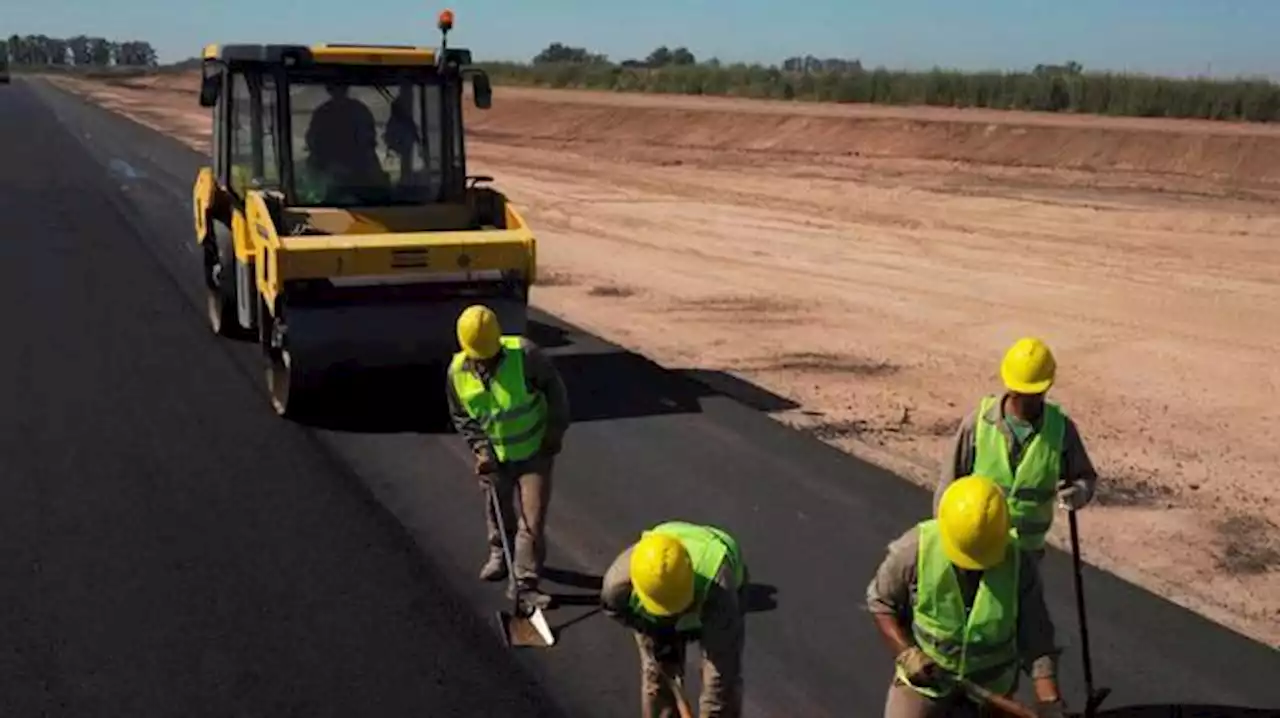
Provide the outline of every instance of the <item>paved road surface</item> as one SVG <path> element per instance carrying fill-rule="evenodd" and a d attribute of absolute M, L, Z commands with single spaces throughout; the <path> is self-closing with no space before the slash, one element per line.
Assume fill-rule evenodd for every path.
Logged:
<path fill-rule="evenodd" d="M 256 350 L 209 337 L 200 309 L 199 265 L 190 236 L 189 185 L 200 158 L 178 143 L 40 83 L 20 82 L 0 92 L 0 319 L 10 329 L 0 359 L 0 592 L 0 702 L 6 715 L 494 715 L 551 715 L 550 702 L 570 716 L 633 716 L 637 686 L 633 648 L 626 635 L 596 614 L 565 626 L 555 651 L 504 653 L 486 620 L 501 604 L 501 590 L 473 579 L 484 553 L 481 502 L 458 438 L 443 432 L 432 382 L 395 392 L 387 382 L 349 389 L 346 410 L 321 427 L 304 427 L 275 419 L 264 400 Z M 568 584 L 587 585 L 644 526 L 674 517 L 716 522 L 740 535 L 760 588 L 758 611 L 749 617 L 747 684 L 750 716 L 876 716 L 890 663 L 860 606 L 864 587 L 887 542 L 929 509 L 925 492 L 770 421 L 756 410 L 542 315 L 534 337 L 552 349 L 570 385 L 577 421 L 558 471 L 549 558 Z M 1097 674 L 1115 689 L 1109 706 L 1186 702 L 1280 707 L 1280 656 L 1108 575 L 1088 573 Z M 1055 552 L 1045 562 L 1054 615 L 1060 622 L 1066 690 L 1078 700 L 1080 688 L 1068 560 Z M 587 615 L 586 607 L 568 607 L 552 615 L 556 625 Z M 780 401 L 756 391 L 751 404 Z"/>

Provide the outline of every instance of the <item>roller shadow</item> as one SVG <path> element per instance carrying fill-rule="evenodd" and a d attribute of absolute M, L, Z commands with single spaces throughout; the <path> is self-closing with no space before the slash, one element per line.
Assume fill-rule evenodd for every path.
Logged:
<path fill-rule="evenodd" d="M 1102 710 L 1097 713 L 1097 718 L 1275 718 L 1280 715 L 1280 708 L 1266 709 L 1197 704 L 1159 704 L 1124 707 Z"/>
<path fill-rule="evenodd" d="M 318 429 L 358 433 L 403 433 L 440 434 L 453 432 L 444 388 L 445 370 L 443 366 L 369 370 L 335 369 L 325 377 L 312 402 L 312 408 L 296 419 L 297 423 Z"/>
<path fill-rule="evenodd" d="M 570 327 L 530 319 L 525 336 L 545 350 L 565 382 L 574 423 L 702 412 L 702 401 L 712 397 L 726 397 L 757 411 L 774 412 L 798 408 L 798 404 L 728 373 L 704 369 L 666 369 L 648 359 Z M 375 370 L 341 366 L 327 373 L 309 411 L 296 419 L 297 423 L 319 429 L 357 433 L 405 433 L 438 434 L 453 432 L 445 392 L 445 364 L 434 366 Z"/>
<path fill-rule="evenodd" d="M 573 422 L 582 422 L 702 412 L 701 400 L 717 396 L 725 396 L 758 411 L 773 412 L 797 408 L 798 404 L 728 373 L 704 369 L 667 369 L 644 357 L 611 344 L 569 326 L 530 320 L 525 336 L 547 351 L 567 386 Z"/>

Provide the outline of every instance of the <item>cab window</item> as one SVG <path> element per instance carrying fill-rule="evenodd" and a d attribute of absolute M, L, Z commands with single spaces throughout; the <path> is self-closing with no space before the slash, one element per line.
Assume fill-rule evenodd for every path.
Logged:
<path fill-rule="evenodd" d="M 266 190 L 280 187 L 280 175 L 276 153 L 277 123 L 277 98 L 274 80 L 268 75 L 236 73 L 232 77 L 231 103 L 229 117 L 230 133 L 230 188 L 242 198 L 251 185 L 252 178 L 258 177 Z"/>

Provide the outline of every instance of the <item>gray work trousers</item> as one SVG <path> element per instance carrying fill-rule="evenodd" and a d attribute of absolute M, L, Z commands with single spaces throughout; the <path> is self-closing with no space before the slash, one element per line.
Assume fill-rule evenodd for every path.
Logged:
<path fill-rule="evenodd" d="M 537 587 L 545 559 L 545 528 L 552 486 L 553 459 L 548 457 L 537 457 L 524 461 L 501 465 L 497 473 L 489 477 L 497 491 L 498 501 L 502 508 L 502 517 L 513 552 L 514 574 L 518 588 L 529 589 Z M 501 556 L 502 549 L 501 536 L 488 492 L 488 481 L 483 483 L 488 542 L 491 552 Z"/>
<path fill-rule="evenodd" d="M 697 715 L 701 718 L 741 718 L 743 698 L 742 659 L 745 641 L 745 621 L 736 620 L 730 630 L 705 633 L 700 639 L 701 655 L 700 667 L 702 687 Z M 678 714 L 671 686 L 675 677 L 684 678 L 687 644 L 680 644 L 676 664 L 662 664 L 655 655 L 653 639 L 638 632 L 633 632 L 639 652 L 641 667 L 641 718 L 676 718 Z"/>

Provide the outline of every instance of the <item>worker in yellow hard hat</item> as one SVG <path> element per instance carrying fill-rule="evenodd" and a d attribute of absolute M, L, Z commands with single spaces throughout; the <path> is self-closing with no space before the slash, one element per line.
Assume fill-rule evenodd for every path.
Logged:
<path fill-rule="evenodd" d="M 545 522 L 551 494 L 553 465 L 570 422 L 568 395 L 558 370 L 533 342 L 523 337 L 503 335 L 495 311 L 481 304 L 467 307 L 457 319 L 457 338 L 461 348 L 449 363 L 446 391 L 454 424 L 475 455 L 474 471 L 486 491 L 492 486 L 504 513 L 502 525 L 514 534 L 514 586 L 522 599 L 544 608 L 550 599 L 537 589 L 545 557 Z M 481 580 L 498 581 L 508 576 L 502 549 L 502 539 L 490 500 L 486 497 L 489 555 L 480 572 Z"/>
<path fill-rule="evenodd" d="M 742 711 L 741 663 L 745 637 L 743 596 L 748 574 L 737 540 L 720 528 L 672 520 L 651 528 L 614 560 L 603 579 L 600 599 L 605 613 L 633 630 L 641 658 L 641 704 L 644 717 L 674 718 L 676 709 L 672 692 L 673 679 L 683 677 L 686 643 L 698 640 L 702 650 L 702 685 L 699 714 L 703 718 L 740 718 Z"/>
<path fill-rule="evenodd" d="M 1037 715 L 1043 718 L 1061 718 L 1064 708 L 1056 680 L 1057 647 L 1052 623 L 1043 596 L 1042 584 L 1034 559 L 1019 549 L 1003 493 L 991 478 L 968 475 L 951 483 L 942 496 L 937 517 L 918 523 L 889 545 L 887 555 L 867 589 L 867 605 L 883 638 L 895 655 L 895 673 L 886 699 L 885 718 L 931 718 L 935 716 L 977 715 L 977 699 L 956 681 L 959 677 L 997 696 L 1011 696 L 1017 689 L 1020 669 L 1033 678 Z"/>
<path fill-rule="evenodd" d="M 1037 338 L 1021 338 L 1007 350 L 999 370 L 1006 391 L 1001 395 L 984 396 L 977 409 L 969 414 L 958 427 L 950 454 L 942 461 L 941 477 L 934 494 L 935 512 L 944 492 L 956 477 L 977 473 L 993 478 L 1008 498 L 1012 521 L 1023 549 L 1038 560 L 1044 555 L 1045 538 L 1054 521 L 1054 502 L 1069 510 L 1081 509 L 1092 499 L 1098 477 L 1075 424 L 1058 405 L 1044 398 L 1056 378 L 1056 360 L 1047 345 Z"/>

